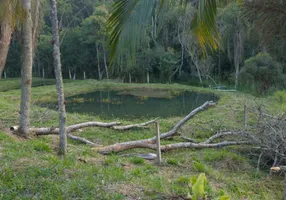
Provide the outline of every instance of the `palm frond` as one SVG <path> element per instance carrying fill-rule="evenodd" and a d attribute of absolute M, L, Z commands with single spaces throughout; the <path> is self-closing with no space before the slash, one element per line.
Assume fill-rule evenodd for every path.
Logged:
<path fill-rule="evenodd" d="M 140 46 L 141 39 L 143 38 L 146 33 L 146 26 L 150 23 L 151 17 L 157 4 L 157 0 L 117 0 L 113 6 L 112 14 L 108 20 L 108 29 L 111 31 L 109 39 L 109 43 L 111 48 L 111 63 L 113 63 L 116 58 L 116 62 L 122 62 L 123 59 L 130 63 L 135 61 L 135 55 L 136 51 Z M 163 4 L 165 0 L 161 0 Z"/>
<path fill-rule="evenodd" d="M 15 28 L 17 24 L 23 22 L 26 16 L 26 11 L 21 0 L 0 0 L 0 22 L 1 24 L 2 20 L 8 20 L 9 23 L 13 30 Z"/>
<path fill-rule="evenodd" d="M 217 9 L 217 1 L 215 0 L 199 0 L 196 6 L 197 7 L 197 11 L 195 16 L 192 22 L 192 29 L 195 36 L 196 36 L 199 43 L 204 53 L 208 52 L 207 51 L 207 48 L 216 50 L 218 47 L 220 38 L 216 23 Z"/>

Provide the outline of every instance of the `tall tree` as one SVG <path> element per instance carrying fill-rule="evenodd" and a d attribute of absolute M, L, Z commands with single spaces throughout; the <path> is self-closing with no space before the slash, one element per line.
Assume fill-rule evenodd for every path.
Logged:
<path fill-rule="evenodd" d="M 0 24 L 0 50 L 1 48 L 0 55 L 0 79 L 1 81 L 3 71 L 6 63 L 6 59 L 8 54 L 9 47 L 11 39 L 12 28 L 10 22 L 10 15 L 6 15 Z M 8 9 L 10 9 L 10 2 L 8 5 Z"/>
<path fill-rule="evenodd" d="M 23 41 L 23 53 L 21 75 L 21 93 L 20 116 L 20 123 L 19 132 L 22 136 L 27 137 L 29 136 L 30 116 L 30 107 L 31 95 L 32 75 L 33 55 L 32 32 L 31 6 L 31 0 L 23 0 L 23 5 L 26 11 L 26 16 L 23 25 L 22 33 Z"/>
<path fill-rule="evenodd" d="M 11 39 L 11 35 L 17 24 L 17 22 L 22 22 L 26 15 L 25 9 L 23 9 L 23 6 L 21 1 L 17 0 L 4 0 L 0 1 L 0 50 L 1 48 L 0 55 L 0 79 L 1 81 L 3 71 L 5 66 L 9 48 L 10 43 Z"/>
<path fill-rule="evenodd" d="M 58 103 L 59 125 L 59 135 L 60 139 L 59 146 L 59 154 L 61 155 L 65 155 L 66 151 L 67 144 L 66 127 L 66 113 L 64 101 L 63 82 L 62 78 L 61 59 L 60 52 L 59 31 L 58 23 L 57 10 L 57 4 L 56 0 L 50 0 L 50 9 L 52 26 L 53 42 L 53 54 L 55 71 L 56 79 L 56 83 L 58 99 Z"/>

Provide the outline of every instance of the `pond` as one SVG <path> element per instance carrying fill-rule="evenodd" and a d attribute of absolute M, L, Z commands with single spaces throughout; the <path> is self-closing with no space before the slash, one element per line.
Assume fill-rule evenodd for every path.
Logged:
<path fill-rule="evenodd" d="M 139 90 L 127 91 L 97 91 L 90 93 L 73 96 L 66 99 L 67 103 L 66 106 L 67 112 L 74 113 L 84 113 L 92 115 L 98 115 L 104 118 L 126 118 L 157 117 L 166 118 L 164 117 L 183 116 L 191 111 L 205 102 L 210 100 L 217 101 L 218 97 L 212 94 L 182 91 L 181 92 L 168 90 L 155 90 L 137 89 Z"/>

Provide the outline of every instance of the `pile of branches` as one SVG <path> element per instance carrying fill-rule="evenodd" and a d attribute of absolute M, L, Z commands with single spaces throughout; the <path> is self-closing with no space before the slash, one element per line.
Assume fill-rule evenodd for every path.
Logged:
<path fill-rule="evenodd" d="M 255 128 L 257 132 L 253 135 L 252 139 L 256 145 L 255 152 L 259 154 L 258 165 L 258 170 L 261 163 L 268 167 L 269 165 L 273 167 L 273 166 L 277 166 L 286 165 L 286 116 L 285 114 L 277 116 L 273 116 L 266 114 L 259 110 L 259 115 L 258 121 Z"/>

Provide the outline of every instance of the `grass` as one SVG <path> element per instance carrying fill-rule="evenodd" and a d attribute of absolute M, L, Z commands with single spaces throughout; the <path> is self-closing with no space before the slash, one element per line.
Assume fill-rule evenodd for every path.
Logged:
<path fill-rule="evenodd" d="M 250 158 L 242 153 L 243 149 L 235 147 L 220 149 L 210 149 L 198 150 L 186 149 L 163 153 L 163 165 L 158 167 L 155 163 L 138 158 L 120 156 L 120 154 L 116 154 L 105 156 L 99 154 L 88 146 L 69 140 L 67 156 L 63 159 L 57 156 L 58 136 L 48 136 L 32 138 L 28 140 L 19 139 L 6 133 L 9 126 L 18 124 L 19 111 L 20 91 L 17 86 L 19 79 L 1 81 L 0 106 L 0 199 L 134 199 L 138 198 L 145 199 L 166 199 L 181 195 L 186 196 L 188 192 L 188 182 L 191 176 L 196 176 L 202 172 L 206 173 L 209 182 L 215 193 L 219 193 L 222 189 L 234 199 L 282 199 L 283 181 L 281 177 L 269 176 L 267 172 L 256 173 L 254 162 L 256 158 Z M 218 130 L 242 128 L 243 124 L 243 107 L 246 103 L 249 113 L 249 124 L 255 123 L 255 108 L 261 104 L 266 105 L 262 108 L 274 114 L 283 111 L 284 107 L 280 101 L 275 101 L 272 97 L 256 98 L 248 94 L 215 92 L 220 99 L 216 106 L 199 114 L 191 120 L 180 130 L 183 135 L 202 141 Z M 208 89 L 187 86 L 176 84 L 129 84 L 105 82 L 100 82 L 92 80 L 65 82 L 65 96 L 72 96 L 76 94 L 87 93 L 98 89 L 129 90 L 136 88 L 145 88 L 157 90 L 166 89 L 173 91 L 188 90 L 200 92 L 214 92 Z M 33 88 L 31 118 L 31 125 L 39 127 L 48 126 L 57 126 L 58 120 L 56 111 L 36 106 L 40 103 L 50 103 L 56 101 L 56 93 L 54 84 Z M 154 135 L 155 130 L 153 126 L 151 129 L 139 129 L 123 132 L 102 128 L 89 128 L 80 133 L 74 133 L 103 145 L 132 140 L 147 138 Z M 68 124 L 90 121 L 111 121 L 94 116 L 73 113 L 68 115 Z M 182 117 L 160 118 L 160 125 L 161 133 L 168 130 Z M 114 119 L 127 124 L 150 120 L 142 118 L 130 120 Z M 133 150 L 126 152 L 151 152 L 147 150 Z M 177 136 L 172 142 L 181 141 Z"/>

